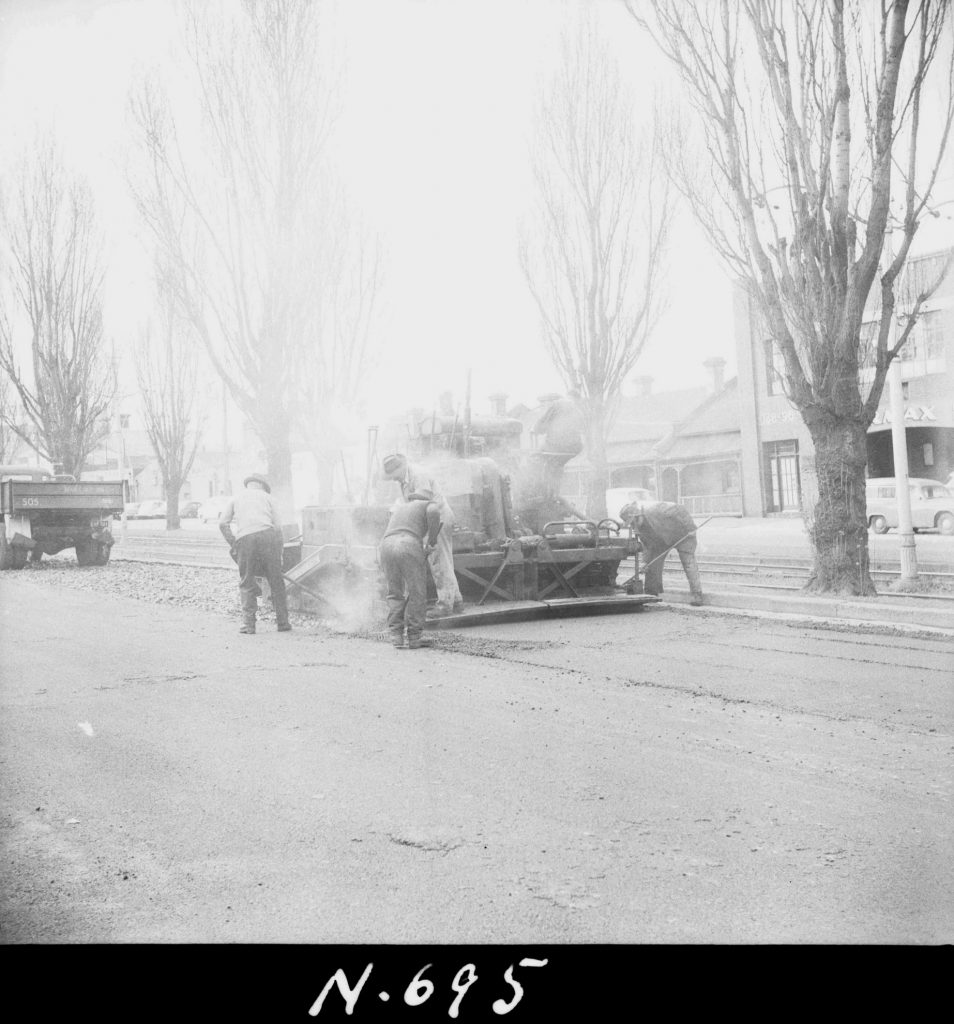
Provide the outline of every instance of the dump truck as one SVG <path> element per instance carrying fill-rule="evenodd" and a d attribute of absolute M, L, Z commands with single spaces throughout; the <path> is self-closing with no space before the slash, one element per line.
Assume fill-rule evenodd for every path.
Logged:
<path fill-rule="evenodd" d="M 7 465 L 0 469 L 0 569 L 22 569 L 28 558 L 39 560 L 45 554 L 51 555 L 71 547 L 75 548 L 78 565 L 105 565 L 109 560 L 113 539 L 111 528 L 113 517 L 122 514 L 126 496 L 125 482 L 78 482 L 72 476 L 54 475 L 38 467 Z"/>

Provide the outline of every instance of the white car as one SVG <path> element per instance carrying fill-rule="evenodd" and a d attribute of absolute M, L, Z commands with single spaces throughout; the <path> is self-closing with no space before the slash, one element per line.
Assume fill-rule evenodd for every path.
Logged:
<path fill-rule="evenodd" d="M 141 503 L 136 513 L 135 518 L 140 519 L 148 519 L 165 518 L 166 514 L 166 502 L 161 500 L 148 500 Z"/>
<path fill-rule="evenodd" d="M 942 535 L 954 535 L 954 492 L 940 481 L 924 478 L 909 478 L 910 505 L 913 530 L 936 528 Z M 895 478 L 869 478 L 866 482 L 866 503 L 869 528 L 876 534 L 882 534 L 899 525 Z"/>
<path fill-rule="evenodd" d="M 226 506 L 231 500 L 230 496 L 220 495 L 211 497 L 204 501 L 198 510 L 197 517 L 202 523 L 216 522 Z"/>

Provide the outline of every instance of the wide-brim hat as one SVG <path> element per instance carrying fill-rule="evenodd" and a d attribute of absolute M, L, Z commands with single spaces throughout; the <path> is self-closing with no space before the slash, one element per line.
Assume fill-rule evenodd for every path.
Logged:
<path fill-rule="evenodd" d="M 262 474 L 252 473 L 244 479 L 243 486 L 247 487 L 250 482 L 256 482 L 262 485 L 266 492 L 270 494 L 271 490 L 268 480 Z"/>
<path fill-rule="evenodd" d="M 382 466 L 385 472 L 389 472 L 399 466 L 406 464 L 406 456 L 396 453 L 385 456 L 382 462 Z"/>

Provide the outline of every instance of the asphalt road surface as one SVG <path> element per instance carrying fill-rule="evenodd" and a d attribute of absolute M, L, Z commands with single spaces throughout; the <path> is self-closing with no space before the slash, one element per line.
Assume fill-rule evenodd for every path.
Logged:
<path fill-rule="evenodd" d="M 612 943 L 937 943 L 954 941 L 954 891 L 951 792 L 954 645 L 945 640 L 860 633 L 733 617 L 710 610 L 655 607 L 638 614 L 497 626 L 435 637 L 436 649 L 398 652 L 380 639 L 309 629 L 242 636 L 227 616 L 48 586 L 6 574 L 1 580 L 3 896 L 0 938 L 3 942 Z"/>

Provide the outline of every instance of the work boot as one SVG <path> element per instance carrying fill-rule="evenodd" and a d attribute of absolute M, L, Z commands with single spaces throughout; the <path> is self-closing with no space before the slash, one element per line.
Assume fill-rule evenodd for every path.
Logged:
<path fill-rule="evenodd" d="M 245 622 L 240 628 L 239 632 L 242 634 L 255 634 L 256 630 L 255 623 L 253 622 Z"/>
<path fill-rule="evenodd" d="M 704 605 L 704 599 L 702 594 L 698 593 L 691 594 L 689 604 L 696 607 Z"/>
<path fill-rule="evenodd" d="M 390 633 L 392 645 L 396 648 L 404 648 L 405 642 L 404 634 L 403 630 L 391 630 Z"/>
<path fill-rule="evenodd" d="M 407 645 L 409 649 L 417 649 L 426 648 L 431 646 L 431 641 L 421 636 L 411 637 L 409 636 Z"/>

